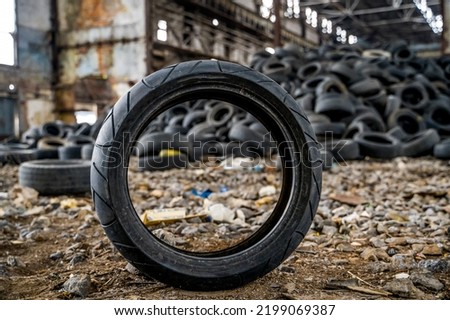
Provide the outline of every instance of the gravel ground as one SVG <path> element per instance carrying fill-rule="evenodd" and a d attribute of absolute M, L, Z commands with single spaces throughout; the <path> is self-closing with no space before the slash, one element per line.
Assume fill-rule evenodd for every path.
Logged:
<path fill-rule="evenodd" d="M 123 259 L 106 237 L 93 211 L 89 195 L 74 197 L 42 197 L 33 190 L 17 186 L 17 167 L 7 166 L 0 168 L 0 299 L 294 299 L 450 299 L 450 163 L 429 158 L 410 159 L 399 158 L 389 162 L 381 162 L 368 160 L 335 167 L 324 173 L 322 198 L 311 230 L 295 253 L 273 272 L 250 284 L 234 290 L 202 293 L 182 291 L 143 276 Z M 191 170 L 148 173 L 135 172 L 129 180 L 138 213 L 163 208 L 189 208 L 187 213 L 199 216 L 172 224 L 157 224 L 150 227 L 156 235 L 181 248 L 194 251 L 214 251 L 244 239 L 261 225 L 274 206 L 280 189 L 280 175 L 276 172 L 235 172 L 208 168 Z M 219 205 L 224 214 L 213 221 L 205 219 L 212 205 Z M 214 193 L 207 199 L 191 194 L 193 186 L 198 192 L 209 188 Z M 204 177 L 193 185 L 194 177 Z"/>

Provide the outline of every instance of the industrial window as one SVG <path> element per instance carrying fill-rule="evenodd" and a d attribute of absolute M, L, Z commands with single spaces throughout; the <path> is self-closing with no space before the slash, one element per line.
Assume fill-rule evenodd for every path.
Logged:
<path fill-rule="evenodd" d="M 0 0 L 0 48 L 1 46 L 0 55 L 0 64 L 12 66 L 16 64 L 16 19 L 15 0 Z"/>

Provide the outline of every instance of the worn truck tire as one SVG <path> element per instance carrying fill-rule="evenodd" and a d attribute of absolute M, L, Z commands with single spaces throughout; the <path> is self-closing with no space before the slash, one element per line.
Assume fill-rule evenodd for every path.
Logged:
<path fill-rule="evenodd" d="M 218 290 L 235 288 L 258 278 L 274 269 L 296 249 L 311 225 L 320 197 L 322 164 L 316 139 L 305 113 L 299 109 L 294 99 L 275 82 L 258 72 L 236 64 L 219 61 L 204 60 L 180 63 L 160 70 L 145 78 L 134 86 L 116 104 L 105 120 L 97 139 L 94 151 L 91 173 L 92 195 L 99 218 L 106 233 L 121 254 L 144 274 L 176 287 L 192 290 Z M 237 105 L 250 112 L 266 127 L 272 129 L 272 135 L 277 142 L 283 165 L 283 191 L 273 212 L 264 225 L 250 237 L 236 245 L 225 250 L 206 253 L 194 253 L 174 248 L 156 238 L 142 223 L 132 204 L 127 182 L 127 168 L 133 142 L 157 115 L 170 107 L 175 102 L 188 101 L 193 98 L 200 99 L 219 98 L 226 102 Z"/>
<path fill-rule="evenodd" d="M 33 188 L 43 195 L 62 195 L 86 193 L 90 191 L 90 162 L 82 160 L 38 160 L 27 162 L 20 165 L 19 170 L 19 183 L 23 186 Z"/>
<path fill-rule="evenodd" d="M 37 150 L 35 149 L 12 149 L 8 150 L 0 150 L 0 164 L 21 164 L 21 163 L 37 159 Z"/>

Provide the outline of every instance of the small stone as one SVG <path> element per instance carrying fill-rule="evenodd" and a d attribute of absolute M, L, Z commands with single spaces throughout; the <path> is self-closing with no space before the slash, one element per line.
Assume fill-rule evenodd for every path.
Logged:
<path fill-rule="evenodd" d="M 385 290 L 397 296 L 404 298 L 412 298 L 417 297 L 420 291 L 416 288 L 411 280 L 407 278 L 402 278 L 404 279 L 395 279 L 392 281 L 387 283 L 383 288 Z"/>
<path fill-rule="evenodd" d="M 389 256 L 383 249 L 377 248 L 372 248 L 368 247 L 362 252 L 360 256 L 365 260 L 374 261 L 378 261 L 380 260 L 388 262 L 391 260 Z"/>
<path fill-rule="evenodd" d="M 369 202 L 367 200 L 355 194 L 337 194 L 333 193 L 329 195 L 329 198 L 338 202 L 355 206 Z"/>
<path fill-rule="evenodd" d="M 276 194 L 276 188 L 274 186 L 270 185 L 271 186 L 265 186 L 261 188 L 258 192 L 259 197 L 263 198 L 264 197 L 271 196 Z"/>
<path fill-rule="evenodd" d="M 41 206 L 36 206 L 30 209 L 25 211 L 23 215 L 26 216 L 40 215 L 45 213 L 45 208 Z"/>
<path fill-rule="evenodd" d="M 422 253 L 422 254 L 427 255 L 442 255 L 442 248 L 440 247 L 436 244 L 430 244 L 432 245 L 427 245 L 423 248 Z"/>
<path fill-rule="evenodd" d="M 423 244 L 412 244 L 411 247 L 413 251 L 417 253 L 417 252 L 421 252 L 423 250 L 424 246 Z"/>
<path fill-rule="evenodd" d="M 350 262 L 346 259 L 337 259 L 333 260 L 333 263 L 336 265 L 345 265 L 349 263 Z"/>
<path fill-rule="evenodd" d="M 294 282 L 290 282 L 286 284 L 285 284 L 282 288 L 283 291 L 289 294 L 293 293 L 295 291 L 296 287 L 295 283 Z"/>
<path fill-rule="evenodd" d="M 211 216 L 212 220 L 221 222 L 222 221 L 227 222 L 231 222 L 234 220 L 235 216 L 234 212 L 222 204 L 212 204 L 207 210 L 208 214 Z"/>
<path fill-rule="evenodd" d="M 407 273 L 400 273 L 398 274 L 396 274 L 395 277 L 394 275 L 395 279 L 406 279 L 410 277 L 411 276 Z"/>
<path fill-rule="evenodd" d="M 336 248 L 338 251 L 345 252 L 353 252 L 355 251 L 355 247 L 348 243 L 339 243 Z"/>
<path fill-rule="evenodd" d="M 41 230 L 42 229 L 36 229 L 38 230 L 34 230 L 28 233 L 27 233 L 25 238 L 30 240 L 39 241 L 45 241 L 47 238 L 46 233 Z"/>
<path fill-rule="evenodd" d="M 79 253 L 75 254 L 72 258 L 69 263 L 69 265 L 74 266 L 76 264 L 83 262 L 86 258 L 86 256 L 82 254 L 77 254 Z"/>
<path fill-rule="evenodd" d="M 158 199 L 164 196 L 164 191 L 162 190 L 153 190 L 150 192 L 150 196 L 153 197 L 157 198 Z"/>
<path fill-rule="evenodd" d="M 7 192 L 0 192 L 0 200 L 8 200 L 9 198 L 9 196 Z"/>
<path fill-rule="evenodd" d="M 283 265 L 279 267 L 279 269 L 281 272 L 290 273 L 294 273 L 296 272 L 295 268 L 288 266 Z"/>
<path fill-rule="evenodd" d="M 86 240 L 86 236 L 82 234 L 78 233 L 73 237 L 73 240 L 76 242 L 81 242 L 85 240 Z"/>
<path fill-rule="evenodd" d="M 381 239 L 377 237 L 372 237 L 369 241 L 373 247 L 377 248 L 381 248 L 386 246 L 386 243 Z"/>
<path fill-rule="evenodd" d="M 91 288 L 91 280 L 89 275 L 71 275 L 71 277 L 64 283 L 63 287 L 65 291 L 74 295 L 84 298 L 88 295 Z"/>
<path fill-rule="evenodd" d="M 337 233 L 338 229 L 336 227 L 332 226 L 324 225 L 322 229 L 322 234 L 324 234 L 328 236 L 328 237 L 332 237 Z"/>
<path fill-rule="evenodd" d="M 426 270 L 425 272 L 423 271 L 419 272 L 415 272 L 411 274 L 411 281 L 418 287 L 423 289 L 427 289 L 432 291 L 436 291 L 436 292 L 441 290 L 444 288 L 444 284 L 443 284 L 437 279 L 432 275 L 432 273 Z"/>
<path fill-rule="evenodd" d="M 33 219 L 33 221 L 31 221 L 30 227 L 30 231 L 33 230 L 41 230 L 50 227 L 51 223 L 50 219 L 44 216 L 40 216 Z"/>
<path fill-rule="evenodd" d="M 63 257 L 63 253 L 59 251 L 55 252 L 49 255 L 49 258 L 52 260 L 58 260 L 62 258 Z"/>
<path fill-rule="evenodd" d="M 6 264 L 11 267 L 24 267 L 26 266 L 18 257 L 14 256 L 7 256 L 6 260 Z"/>
<path fill-rule="evenodd" d="M 399 252 L 394 248 L 390 248 L 387 250 L 387 254 L 391 257 L 397 254 Z"/>
<path fill-rule="evenodd" d="M 0 262 L 0 276 L 7 276 L 8 274 L 7 268 L 5 264 L 1 264 Z"/>
<path fill-rule="evenodd" d="M 132 274 L 137 275 L 141 272 L 135 267 L 131 264 L 130 263 L 126 263 L 128 264 L 126 265 L 125 270 Z"/>
<path fill-rule="evenodd" d="M 433 260 L 431 259 L 426 259 L 428 260 L 423 260 L 418 263 L 419 268 L 423 268 L 427 269 L 432 272 L 448 272 L 450 269 L 450 264 L 448 261 L 440 259 Z"/>
<path fill-rule="evenodd" d="M 408 244 L 407 239 L 408 238 L 402 237 L 393 237 L 385 240 L 390 246 L 403 246 Z"/>
<path fill-rule="evenodd" d="M 193 226 L 188 226 L 184 228 L 181 232 L 182 235 L 189 236 L 194 234 L 198 232 L 198 228 Z"/>
<path fill-rule="evenodd" d="M 410 256 L 402 254 L 397 254 L 393 256 L 392 255 L 391 269 L 396 270 L 409 270 L 415 268 L 417 265 L 412 256 Z"/>
<path fill-rule="evenodd" d="M 65 199 L 60 202 L 60 206 L 61 208 L 66 210 L 70 209 L 74 209 L 78 207 L 78 203 L 76 199 L 72 198 L 68 198 L 70 199 Z"/>
<path fill-rule="evenodd" d="M 263 197 L 255 201 L 256 206 L 260 207 L 264 205 L 270 204 L 276 201 L 276 199 L 272 196 L 265 196 L 267 197 Z"/>

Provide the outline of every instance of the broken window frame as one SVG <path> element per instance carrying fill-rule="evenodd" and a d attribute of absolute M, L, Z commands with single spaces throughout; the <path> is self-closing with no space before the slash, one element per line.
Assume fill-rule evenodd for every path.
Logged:
<path fill-rule="evenodd" d="M 10 31 L 1 31 L 0 29 L 0 35 L 7 35 L 11 37 L 12 39 L 12 44 L 13 48 L 12 49 L 14 53 L 13 54 L 13 59 L 12 64 L 6 63 L 8 61 L 1 61 L 0 59 L 0 66 L 5 67 L 17 67 L 18 65 L 17 43 L 18 24 L 17 17 L 18 17 L 17 12 L 17 0 L 12 0 L 12 1 L 14 5 L 12 12 L 14 16 L 14 30 Z"/>

